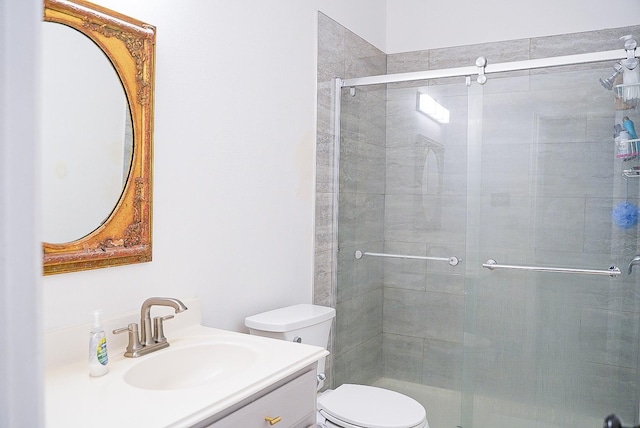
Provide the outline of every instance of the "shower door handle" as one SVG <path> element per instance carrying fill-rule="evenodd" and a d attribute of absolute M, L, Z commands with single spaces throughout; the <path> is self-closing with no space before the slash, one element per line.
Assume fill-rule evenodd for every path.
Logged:
<path fill-rule="evenodd" d="M 380 257 L 395 258 L 406 259 L 421 260 L 442 261 L 446 261 L 452 266 L 457 266 L 463 259 L 454 256 L 448 257 L 415 256 L 409 255 L 388 254 L 384 253 L 364 252 L 357 250 L 354 254 L 355 259 L 360 260 L 364 256 Z"/>
<path fill-rule="evenodd" d="M 584 274 L 591 275 L 604 275 L 614 277 L 621 275 L 620 269 L 616 266 L 612 266 L 605 270 L 599 270 L 575 268 L 545 267 L 518 265 L 508 265 L 498 264 L 494 259 L 490 259 L 482 265 L 485 268 L 490 270 L 499 269 L 525 270 L 528 271 L 551 272 L 560 273 Z"/>

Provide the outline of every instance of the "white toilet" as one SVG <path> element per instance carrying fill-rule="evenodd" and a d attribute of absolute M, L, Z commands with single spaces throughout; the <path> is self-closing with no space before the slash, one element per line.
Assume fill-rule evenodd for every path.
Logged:
<path fill-rule="evenodd" d="M 396 392 L 371 386 L 348 384 L 344 384 L 333 390 L 329 390 L 318 396 L 318 410 L 326 427 L 349 428 L 429 428 L 424 407 L 414 399 Z M 270 311 L 245 318 L 245 323 L 251 334 L 279 339 L 299 342 L 327 348 L 332 321 L 335 316 L 335 309 L 327 307 L 307 304 L 300 304 Z M 318 390 L 324 385 L 324 357 L 318 364 Z"/>

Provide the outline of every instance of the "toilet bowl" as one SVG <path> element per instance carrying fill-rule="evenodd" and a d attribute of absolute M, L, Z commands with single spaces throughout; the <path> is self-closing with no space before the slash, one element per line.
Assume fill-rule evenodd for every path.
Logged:
<path fill-rule="evenodd" d="M 429 428 L 424 407 L 416 401 L 405 395 L 392 391 L 380 388 L 362 385 L 344 384 L 333 390 L 328 391 L 318 397 L 318 411 L 325 420 L 326 427 L 355 428 Z"/>
<path fill-rule="evenodd" d="M 372 386 L 349 384 L 343 384 L 335 389 L 326 391 L 318 396 L 318 409 L 320 426 L 343 428 L 429 428 L 424 407 L 414 399 L 400 393 Z M 245 323 L 251 334 L 279 339 L 299 342 L 327 348 L 330 329 L 335 313 L 333 308 L 307 304 L 301 304 L 278 309 L 247 317 Z M 325 358 L 318 362 L 318 391 L 322 388 L 324 381 Z"/>

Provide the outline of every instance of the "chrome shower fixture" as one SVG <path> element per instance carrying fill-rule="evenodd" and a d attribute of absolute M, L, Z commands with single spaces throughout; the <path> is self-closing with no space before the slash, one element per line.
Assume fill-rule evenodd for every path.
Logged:
<path fill-rule="evenodd" d="M 615 81 L 618 75 L 622 73 L 623 71 L 623 67 L 620 62 L 616 62 L 613 67 L 615 71 L 609 77 L 605 78 L 600 78 L 599 80 L 603 87 L 608 90 L 612 90 Z"/>

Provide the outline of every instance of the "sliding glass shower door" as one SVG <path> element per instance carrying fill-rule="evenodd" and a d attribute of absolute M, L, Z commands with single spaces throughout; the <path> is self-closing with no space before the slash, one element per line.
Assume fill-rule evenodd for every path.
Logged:
<path fill-rule="evenodd" d="M 597 80 L 611 73 L 611 62 L 491 74 L 484 86 L 463 77 L 342 88 L 340 100 L 339 187 L 336 316 L 333 352 L 333 388 L 345 383 L 370 384 L 403 392 L 425 405 L 431 428 L 577 428 L 601 426 L 604 416 L 615 412 L 629 424 L 638 422 L 640 321 L 640 271 L 627 274 L 629 262 L 638 252 L 638 226 L 624 212 L 626 202 L 638 205 L 640 177 L 633 172 L 640 159 L 614 145 L 614 125 L 627 117 L 640 126 L 640 114 L 633 104 L 618 101 Z M 442 108 L 448 111 L 448 119 L 433 114 Z M 618 266 L 621 274 L 611 277 L 610 266 Z M 423 94 L 431 106 L 420 109 Z"/>
<path fill-rule="evenodd" d="M 490 77 L 484 87 L 473 83 L 469 90 L 469 110 L 467 160 L 467 202 L 464 342 L 461 425 L 466 428 L 479 427 L 556 428 L 602 426 L 603 417 L 614 412 L 630 423 L 638 421 L 638 359 L 640 307 L 637 273 L 627 274 L 628 263 L 638 250 L 638 229 L 632 220 L 618 215 L 625 201 L 638 205 L 638 176 L 625 177 L 623 171 L 638 165 L 638 158 L 619 152 L 614 144 L 614 126 L 625 116 L 640 124 L 640 117 L 634 106 L 615 100 L 613 94 L 599 85 L 598 78 L 610 73 L 611 63 L 569 68 L 565 67 Z M 607 273 L 611 265 L 619 266 L 623 274 L 613 277 Z M 552 268 L 572 270 L 556 272 Z"/>
<path fill-rule="evenodd" d="M 333 353 L 334 388 L 344 383 L 370 384 L 399 391 L 413 397 L 426 407 L 431 428 L 454 428 L 460 421 L 464 333 L 467 200 L 468 89 L 463 78 L 442 79 L 435 84 L 427 81 L 343 88 L 341 93 L 339 182 L 337 311 Z M 424 104 L 430 99 L 449 112 L 449 118 L 440 122 L 427 114 L 434 112 L 419 104 L 422 95 Z"/>

